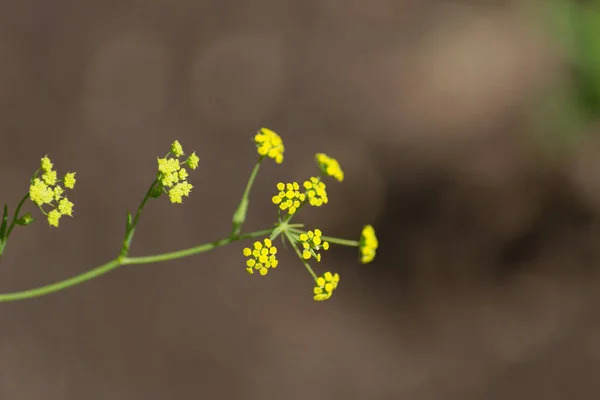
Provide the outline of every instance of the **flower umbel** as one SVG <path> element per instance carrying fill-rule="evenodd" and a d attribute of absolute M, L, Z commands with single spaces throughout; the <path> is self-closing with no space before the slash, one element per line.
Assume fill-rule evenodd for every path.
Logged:
<path fill-rule="evenodd" d="M 259 241 L 254 242 L 253 249 L 249 248 L 244 248 L 243 251 L 244 256 L 248 257 L 246 264 L 246 269 L 249 274 L 253 274 L 256 269 L 261 275 L 267 275 L 269 268 L 276 268 L 278 264 L 278 261 L 276 257 L 277 252 L 277 248 L 274 246 L 269 238 L 265 238 L 262 243 Z"/>
<path fill-rule="evenodd" d="M 43 214 L 47 216 L 48 222 L 51 226 L 58 227 L 60 218 L 64 215 L 72 216 L 73 207 L 73 203 L 69 201 L 67 197 L 63 196 L 64 190 L 59 183 L 62 182 L 67 189 L 73 189 L 75 184 L 75 172 L 70 172 L 65 175 L 62 181 L 58 179 L 57 173 L 53 168 L 53 163 L 46 155 L 41 159 L 40 166 L 42 173 L 41 178 L 37 177 L 39 170 L 34 175 L 30 183 L 29 192 L 29 197 L 32 202 L 36 204 Z M 54 208 L 47 213 L 43 208 L 44 205 L 49 205 Z"/>
<path fill-rule="evenodd" d="M 337 288 L 340 278 L 338 273 L 333 274 L 330 272 L 326 272 L 323 276 L 316 279 L 316 285 L 313 290 L 314 294 L 314 300 L 318 301 L 322 301 L 326 300 L 330 298 L 333 292 Z"/>
<path fill-rule="evenodd" d="M 330 157 L 323 153 L 318 153 L 315 155 L 315 159 L 319 168 L 320 168 L 323 173 L 334 178 L 340 182 L 342 182 L 344 178 L 344 173 L 336 159 Z"/>
<path fill-rule="evenodd" d="M 362 230 L 359 242 L 359 248 L 361 259 L 361 263 L 365 264 L 371 262 L 375 257 L 378 246 L 378 240 L 376 236 L 374 228 L 370 225 L 366 225 Z"/>
<path fill-rule="evenodd" d="M 289 215 L 293 215 L 304 201 L 306 197 L 304 193 L 299 192 L 300 187 L 298 183 L 294 182 L 285 184 L 281 182 L 277 184 L 278 194 L 272 197 L 272 202 L 277 205 L 278 205 L 281 210 L 285 211 L 287 210 Z"/>
<path fill-rule="evenodd" d="M 316 252 L 321 249 L 325 250 L 329 250 L 329 242 L 321 240 L 322 233 L 320 229 L 315 229 L 314 232 L 309 230 L 308 232 L 299 235 L 299 240 L 303 247 L 302 256 L 306 261 L 312 257 L 314 257 L 319 263 L 321 259 L 321 254 Z"/>
<path fill-rule="evenodd" d="M 316 177 L 311 177 L 310 180 L 304 182 L 303 186 L 306 190 L 306 195 L 308 199 L 310 205 L 318 207 L 324 205 L 322 204 L 327 204 L 328 200 L 325 183 L 321 181 Z"/>
<path fill-rule="evenodd" d="M 282 140 L 278 134 L 267 128 L 261 128 L 254 138 L 257 148 L 258 155 L 267 156 L 275 160 L 276 164 L 281 164 L 283 161 L 285 148 Z"/>
<path fill-rule="evenodd" d="M 182 164 L 188 165 L 192 170 L 197 168 L 199 159 L 195 154 L 195 152 L 191 154 L 183 164 L 177 159 L 184 154 L 181 144 L 177 140 L 172 143 L 170 152 L 165 158 L 158 158 L 158 168 L 157 179 L 160 191 L 157 193 L 163 192 L 168 193 L 171 203 L 182 203 L 184 196 L 188 198 L 193 187 L 187 180 L 188 174 L 186 169 L 182 167 Z M 171 153 L 175 158 L 169 157 Z"/>

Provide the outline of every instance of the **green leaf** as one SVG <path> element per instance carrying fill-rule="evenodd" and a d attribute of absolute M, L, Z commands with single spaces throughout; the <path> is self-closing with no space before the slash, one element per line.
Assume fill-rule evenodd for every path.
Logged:
<path fill-rule="evenodd" d="M 132 216 L 130 212 L 127 212 L 126 228 L 126 232 L 129 231 L 130 228 L 132 224 Z"/>
<path fill-rule="evenodd" d="M 4 208 L 2 220 L 0 227 L 0 238 L 3 239 L 5 238 L 6 228 L 7 230 L 8 212 L 8 208 L 6 204 L 5 203 Z"/>
<path fill-rule="evenodd" d="M 247 198 L 248 197 L 244 197 L 240 203 L 240 204 L 233 217 L 233 224 L 237 226 L 240 226 L 245 220 L 247 212 L 249 202 Z"/>

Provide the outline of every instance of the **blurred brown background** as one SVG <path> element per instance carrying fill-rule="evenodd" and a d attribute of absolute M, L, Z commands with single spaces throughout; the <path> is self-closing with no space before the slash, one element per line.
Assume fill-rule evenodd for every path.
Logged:
<path fill-rule="evenodd" d="M 265 164 L 254 187 L 247 230 L 270 226 L 275 214 L 270 198 L 276 181 L 301 179 L 315 171 L 312 158 L 318 150 L 339 158 L 347 177 L 343 184 L 331 183 L 329 207 L 303 211 L 302 220 L 330 235 L 357 238 L 363 223 L 374 223 L 382 246 L 374 264 L 358 265 L 354 249 L 330 249 L 320 267 L 339 272 L 343 281 L 330 302 L 313 302 L 311 279 L 291 253 L 282 254 L 281 267 L 264 278 L 246 275 L 240 243 L 198 256 L 162 264 L 127 267 L 75 288 L 35 300 L 0 305 L 0 399 L 330 399 L 597 399 L 600 392 L 599 235 L 600 185 L 600 139 L 590 134 L 566 151 L 548 151 L 547 138 L 534 127 L 530 112 L 540 92 L 565 78 L 564 57 L 537 17 L 541 1 L 342 0 L 51 1 L 5 0 L 0 3 L 0 202 L 14 206 L 27 189 L 27 182 L 43 154 L 49 154 L 60 173 L 76 169 L 78 184 L 72 195 L 77 219 L 62 221 L 59 231 L 39 223 L 15 231 L 0 267 L 0 292 L 36 287 L 83 272 L 116 256 L 122 239 L 126 209 L 134 210 L 153 177 L 156 160 L 175 139 L 201 156 L 201 168 L 190 176 L 195 189 L 183 205 L 169 205 L 165 197 L 148 205 L 133 244 L 132 255 L 156 254 L 224 237 L 256 155 L 251 139 L 257 128 L 267 126 L 282 134 L 287 150 L 284 165 Z"/>

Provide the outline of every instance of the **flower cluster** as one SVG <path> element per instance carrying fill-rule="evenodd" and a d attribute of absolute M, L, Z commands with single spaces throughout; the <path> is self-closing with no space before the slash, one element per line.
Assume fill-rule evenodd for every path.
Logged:
<path fill-rule="evenodd" d="M 337 273 L 333 274 L 330 272 L 326 272 L 323 276 L 316 279 L 316 285 L 313 290 L 314 296 L 314 300 L 319 301 L 326 300 L 330 298 L 333 292 L 337 288 L 340 278 Z"/>
<path fill-rule="evenodd" d="M 327 272 L 322 276 L 318 276 L 307 262 L 312 259 L 321 262 L 321 250 L 329 250 L 330 242 L 344 245 L 359 247 L 363 263 L 371 262 L 375 255 L 378 244 L 374 229 L 369 225 L 364 228 L 359 241 L 325 237 L 319 229 L 305 231 L 297 228 L 303 224 L 288 224 L 291 219 L 305 203 L 318 207 L 328 203 L 327 187 L 322 177 L 330 177 L 340 182 L 344 181 L 344 173 L 338 161 L 324 153 L 317 153 L 314 158 L 321 173 L 318 177 L 311 177 L 300 185 L 296 182 L 284 183 L 280 181 L 277 185 L 277 192 L 272 198 L 272 203 L 278 206 L 280 210 L 287 211 L 287 218 L 280 219 L 273 231 L 269 239 L 264 239 L 264 245 L 260 242 L 254 242 L 254 249 L 248 248 L 243 249 L 243 255 L 249 258 L 246 264 L 248 273 L 253 274 L 256 269 L 262 275 L 266 275 L 269 269 L 277 266 L 276 250 L 271 241 L 280 235 L 289 241 L 306 268 L 315 280 L 314 295 L 314 300 L 319 301 L 329 299 L 338 285 L 340 278 L 337 273 Z M 267 156 L 279 163 L 283 162 L 284 145 L 278 134 L 266 128 L 261 128 L 254 138 L 260 158 L 259 163 Z"/>
<path fill-rule="evenodd" d="M 378 240 L 376 236 L 374 228 L 370 225 L 366 225 L 362 230 L 359 242 L 359 249 L 361 258 L 361 262 L 364 264 L 371 262 L 374 258 L 376 254 L 376 250 L 378 247 Z"/>
<path fill-rule="evenodd" d="M 310 204 L 310 205 L 319 207 L 320 206 L 328 203 L 328 200 L 325 183 L 321 181 L 316 177 L 311 177 L 310 180 L 304 182 L 303 186 L 306 190 L 306 195 Z"/>
<path fill-rule="evenodd" d="M 299 235 L 299 240 L 303 247 L 302 256 L 306 261 L 312 257 L 314 257 L 319 263 L 321 259 L 321 254 L 316 252 L 321 249 L 325 250 L 329 250 L 329 244 L 327 241 L 323 241 L 321 237 L 322 233 L 319 229 L 315 229 L 314 232 L 309 230 L 308 232 Z"/>
<path fill-rule="evenodd" d="M 300 193 L 299 190 L 300 188 L 298 183 L 294 182 L 285 184 L 281 182 L 277 184 L 278 194 L 272 197 L 272 201 L 274 204 L 279 205 L 279 208 L 284 211 L 287 210 L 289 215 L 293 215 L 304 201 L 306 197 L 305 193 Z"/>
<path fill-rule="evenodd" d="M 64 215 L 72 217 L 73 205 L 64 194 L 64 188 L 58 183 L 62 182 L 65 188 L 69 189 L 73 189 L 76 182 L 75 176 L 75 172 L 70 172 L 66 173 L 62 181 L 58 179 L 57 174 L 50 159 L 46 155 L 41 160 L 40 169 L 35 174 L 30 183 L 29 192 L 29 197 L 32 202 L 36 204 L 47 217 L 50 226 L 58 227 L 60 218 Z M 53 209 L 47 213 L 41 207 L 46 204 L 51 205 Z M 42 171 L 41 178 L 37 176 L 40 170 Z"/>
<path fill-rule="evenodd" d="M 189 197 L 190 192 L 193 187 L 187 180 L 188 175 L 187 170 L 181 166 L 186 165 L 194 171 L 198 166 L 199 160 L 194 151 L 183 163 L 178 160 L 184 153 L 181 145 L 178 141 L 174 141 L 171 147 L 171 151 L 163 158 L 158 158 L 158 169 L 157 178 L 159 185 L 159 193 L 164 192 L 168 193 L 171 203 L 182 203 L 183 196 Z M 174 158 L 168 156 L 170 155 L 174 156 Z"/>
<path fill-rule="evenodd" d="M 276 164 L 281 164 L 283 161 L 285 148 L 282 140 L 278 134 L 271 130 L 267 128 L 261 128 L 254 138 L 257 148 L 258 154 L 262 156 L 267 156 L 275 160 Z"/>
<path fill-rule="evenodd" d="M 256 241 L 253 246 L 253 249 L 247 248 L 243 248 L 243 255 L 249 258 L 246 263 L 247 268 L 246 269 L 249 274 L 253 274 L 255 269 L 262 275 L 266 275 L 269 268 L 276 268 L 278 264 L 278 261 L 276 257 L 277 252 L 277 248 L 273 246 L 271 240 L 265 237 L 264 241 L 264 245 L 260 241 Z"/>
<path fill-rule="evenodd" d="M 340 165 L 336 159 L 330 157 L 323 153 L 316 153 L 315 157 L 317 164 L 323 173 L 334 178 L 340 182 L 342 182 L 344 178 L 344 173 Z"/>

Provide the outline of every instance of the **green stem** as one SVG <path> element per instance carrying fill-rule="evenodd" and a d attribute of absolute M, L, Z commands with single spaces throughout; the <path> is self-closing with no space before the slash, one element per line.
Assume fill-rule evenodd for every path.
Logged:
<path fill-rule="evenodd" d="M 332 237 L 326 236 L 321 236 L 321 240 L 327 241 L 331 243 L 347 246 L 358 247 L 360 243 L 359 242 L 359 241 L 354 240 L 350 240 Z"/>
<path fill-rule="evenodd" d="M 240 240 L 258 237 L 269 234 L 273 228 L 244 234 L 233 238 L 230 237 L 191 248 L 158 255 L 139 257 L 119 257 L 82 274 L 51 284 L 37 288 L 28 290 L 4 294 L 0 294 L 0 302 L 5 302 L 29 299 L 46 295 L 57 292 L 93 279 L 105 274 L 123 265 L 136 264 L 146 264 L 153 263 L 181 258 L 208 251 L 227 244 Z"/>
<path fill-rule="evenodd" d="M 249 194 L 260 168 L 260 166 L 265 156 L 260 156 L 252 171 L 246 186 L 240 203 L 233 216 L 232 224 L 233 224 L 232 230 L 231 237 L 234 237 L 238 235 L 242 228 L 243 223 L 245 222 L 246 214 L 248 209 L 249 201 Z"/>
<path fill-rule="evenodd" d="M 124 241 L 120 253 L 120 257 L 124 257 L 128 254 L 135 230 L 137 224 L 141 215 L 143 209 L 149 198 L 151 193 L 158 181 L 154 180 L 143 199 L 138 208 L 135 216 L 131 224 L 127 223 L 127 227 Z"/>
<path fill-rule="evenodd" d="M 273 228 L 240 235 L 235 237 L 229 237 L 219 240 L 194 247 L 177 251 L 155 255 L 138 257 L 128 257 L 123 259 L 123 265 L 132 264 L 147 264 L 161 262 L 186 257 L 204 252 L 241 240 L 258 237 L 270 234 L 273 230 Z"/>
<path fill-rule="evenodd" d="M 9 237 L 13 230 L 16 225 L 18 218 L 19 213 L 24 203 L 29 197 L 29 193 L 27 193 L 21 200 L 18 204 L 13 216 L 11 223 L 8 228 L 4 237 L 0 237 L 0 258 L 1 258 L 7 243 Z"/>
<path fill-rule="evenodd" d="M 284 233 L 288 240 L 291 244 L 293 248 L 297 255 L 308 271 L 314 279 L 315 281 L 319 278 L 318 277 L 308 263 L 302 256 L 302 255 L 296 245 L 296 242 L 290 236 L 288 232 L 284 230 Z"/>
<path fill-rule="evenodd" d="M 16 221 L 19 219 L 18 216 L 21 209 L 24 203 L 29 197 L 29 193 L 27 193 L 21 200 L 18 204 L 14 214 L 13 219 L 10 226 L 9 227 L 6 236 L 6 240 L 9 237 L 12 231 L 16 225 Z"/>

